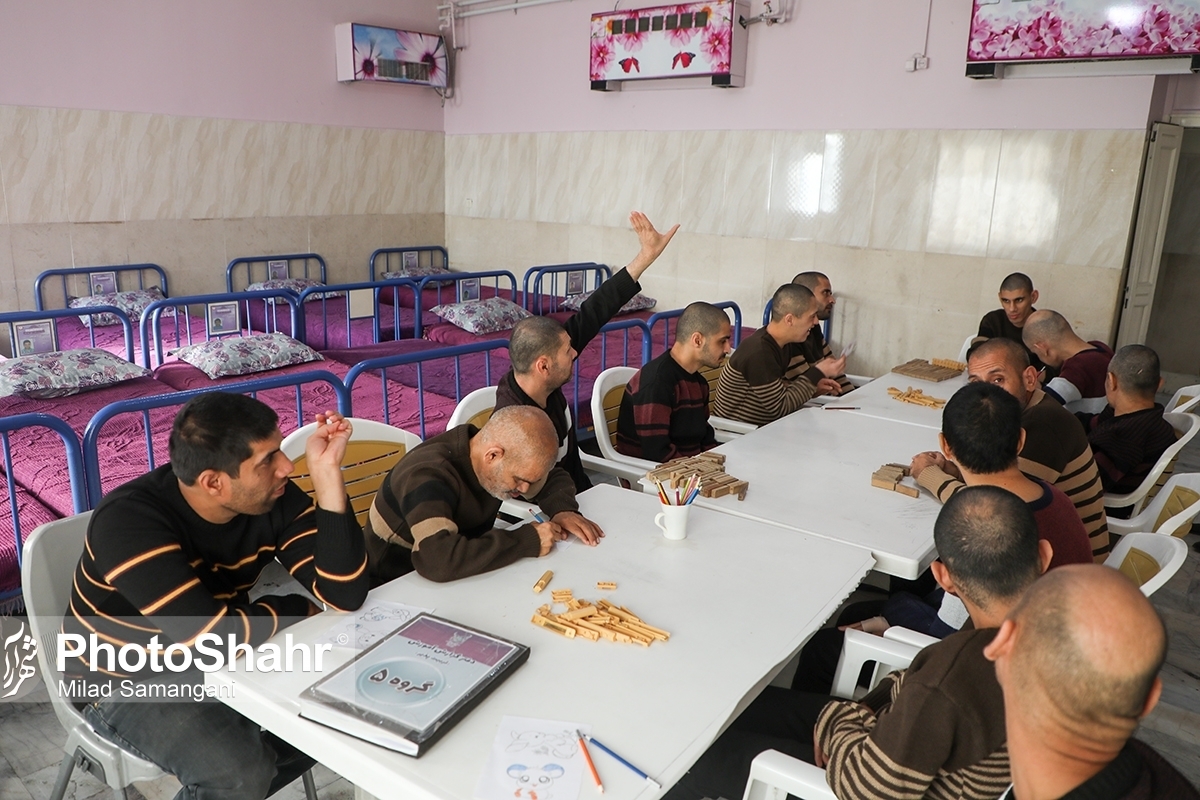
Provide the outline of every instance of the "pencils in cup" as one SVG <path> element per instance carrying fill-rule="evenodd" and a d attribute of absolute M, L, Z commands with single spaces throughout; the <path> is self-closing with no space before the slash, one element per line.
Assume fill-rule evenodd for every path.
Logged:
<path fill-rule="evenodd" d="M 662 504 L 675 506 L 691 504 L 699 495 L 701 480 L 699 474 L 693 474 L 681 490 L 676 488 L 670 494 L 661 482 L 656 479 L 654 481 Z"/>

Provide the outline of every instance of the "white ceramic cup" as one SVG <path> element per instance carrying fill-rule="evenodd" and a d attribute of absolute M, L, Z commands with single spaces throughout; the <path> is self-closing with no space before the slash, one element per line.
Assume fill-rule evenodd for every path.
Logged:
<path fill-rule="evenodd" d="M 656 515 L 654 521 L 656 526 L 662 531 L 665 538 L 672 540 L 682 540 L 686 538 L 687 532 L 687 522 L 690 505 L 661 505 L 662 512 Z"/>

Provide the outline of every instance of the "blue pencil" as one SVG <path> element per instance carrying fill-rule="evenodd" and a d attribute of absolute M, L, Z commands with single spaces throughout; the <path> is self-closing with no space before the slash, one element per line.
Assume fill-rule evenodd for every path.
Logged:
<path fill-rule="evenodd" d="M 531 512 L 534 520 L 539 523 L 544 523 L 548 521 L 540 512 Z"/>
<path fill-rule="evenodd" d="M 626 767 L 633 772 L 653 785 L 657 788 L 661 789 L 661 785 L 647 774 L 622 757 L 598 740 L 589 734 L 584 734 L 587 741 L 591 743 Z"/>

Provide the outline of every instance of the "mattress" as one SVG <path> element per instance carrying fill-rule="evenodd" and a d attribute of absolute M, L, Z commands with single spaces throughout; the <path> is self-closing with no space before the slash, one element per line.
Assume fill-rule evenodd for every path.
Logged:
<path fill-rule="evenodd" d="M 9 483 L 4 475 L 0 474 L 0 555 L 0 612 L 8 613 L 5 595 L 20 587 L 20 573 L 17 561 L 17 553 L 20 545 L 16 540 L 13 511 L 9 504 Z M 62 516 L 47 507 L 22 487 L 16 485 L 16 519 L 19 523 L 22 541 L 37 527 Z M 61 458 L 63 452 L 61 443 L 58 450 Z"/>

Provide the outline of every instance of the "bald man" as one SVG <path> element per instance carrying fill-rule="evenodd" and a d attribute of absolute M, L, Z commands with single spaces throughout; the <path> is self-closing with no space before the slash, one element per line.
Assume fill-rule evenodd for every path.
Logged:
<path fill-rule="evenodd" d="M 972 341 L 972 346 L 993 338 L 1007 338 L 1023 346 L 1023 328 L 1030 315 L 1036 311 L 1034 305 L 1040 296 L 1029 276 L 1019 272 L 1009 274 L 1003 279 L 999 291 L 1000 308 L 987 313 L 981 320 L 977 335 Z M 1044 366 L 1034 353 L 1026 348 L 1032 364 L 1038 372 Z"/>
<path fill-rule="evenodd" d="M 815 395 L 840 393 L 840 386 L 834 378 L 845 371 L 845 358 L 818 360 L 813 373 L 793 374 L 789 368 L 790 360 L 784 348 L 805 341 L 818 321 L 819 302 L 807 286 L 785 283 L 773 294 L 770 321 L 741 342 L 728 361 L 718 381 L 713 411 L 718 416 L 758 425 L 766 424 L 795 411 Z"/>
<path fill-rule="evenodd" d="M 593 546 L 604 536 L 600 528 L 579 514 L 571 475 L 556 466 L 558 442 L 554 425 L 543 410 L 526 405 L 498 409 L 481 430 L 468 424 L 455 427 L 412 448 L 393 468 L 373 500 L 365 530 L 372 582 L 375 586 L 414 570 L 424 577 L 441 583 L 493 570 L 523 558 L 549 555 L 554 542 L 572 535 Z M 522 498 L 539 505 L 550 521 L 505 529 L 494 527 L 502 500 Z"/>
<path fill-rule="evenodd" d="M 1044 364 L 1057 370 L 1059 374 L 1044 385 L 1046 393 L 1063 404 L 1071 412 L 1093 414 L 1101 412 L 1106 405 L 1105 382 L 1108 365 L 1113 355 L 1112 349 L 1105 343 L 1098 341 L 1085 341 L 1075 333 L 1069 322 L 1057 311 L 1039 310 L 1029 316 L 1022 330 L 1023 342 Z"/>
<path fill-rule="evenodd" d="M 1162 620 L 1136 586 L 1117 570 L 1097 565 L 1064 567 L 1046 575 L 1027 591 L 1002 624 L 984 654 L 995 663 L 996 676 L 1003 690 L 1008 747 L 1013 782 L 1005 800 L 1050 800 L 1061 798 L 1196 800 L 1200 795 L 1177 771 L 1148 746 L 1131 737 L 1139 723 L 1155 706 L 1163 690 L 1159 675 L 1168 647 Z"/>
<path fill-rule="evenodd" d="M 793 276 L 792 283 L 805 286 L 812 292 L 818 303 L 818 324 L 812 328 L 806 340 L 786 346 L 784 351 L 789 360 L 788 376 L 807 373 L 810 382 L 817 383 L 825 376 L 815 364 L 825 359 L 833 361 L 833 353 L 824 337 L 820 323 L 830 319 L 836 300 L 830 280 L 825 274 L 815 271 L 806 271 Z M 841 395 L 851 391 L 855 388 L 844 373 L 832 377 L 839 385 L 838 391 L 829 393 Z"/>

